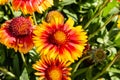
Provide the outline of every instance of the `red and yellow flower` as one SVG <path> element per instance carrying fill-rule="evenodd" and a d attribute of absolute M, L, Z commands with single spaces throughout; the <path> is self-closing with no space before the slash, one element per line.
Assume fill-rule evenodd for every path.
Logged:
<path fill-rule="evenodd" d="M 7 0 L 0 0 L 0 5 L 3 5 L 9 1 Z"/>
<path fill-rule="evenodd" d="M 31 48 L 32 50 L 33 44 L 32 36 L 33 34 L 33 29 L 32 20 L 29 18 L 19 17 L 17 17 L 12 19 L 8 21 L 7 21 L 1 26 L 0 31 L 0 42 L 6 46 L 8 47 L 6 48 L 14 48 L 15 51 L 18 51 L 22 53 L 27 53 Z"/>
<path fill-rule="evenodd" d="M 51 7 L 53 4 L 53 0 L 13 0 L 12 3 L 13 9 L 16 10 L 21 9 L 21 11 L 25 14 L 32 14 L 33 12 L 38 11 L 40 13 L 41 13 L 47 9 L 49 8 L 47 7 Z"/>
<path fill-rule="evenodd" d="M 67 23 L 63 23 L 62 18 L 59 16 L 58 18 L 56 15 L 52 15 L 57 17 L 50 18 L 52 19 L 50 20 L 54 20 L 48 23 L 44 21 L 39 25 L 41 26 L 36 27 L 36 28 L 33 33 L 34 33 L 35 36 L 33 36 L 34 43 L 37 49 L 36 48 L 37 52 L 38 52 L 42 55 L 47 55 L 51 57 L 52 58 L 54 58 L 59 57 L 60 59 L 69 60 L 73 61 L 78 59 L 78 58 L 82 56 L 87 40 L 86 32 L 83 30 L 81 26 L 73 27 L 74 23 L 74 22 L 71 17 L 65 22 Z"/>
<path fill-rule="evenodd" d="M 33 67 L 36 71 L 37 69 L 37 72 L 35 72 L 35 75 L 39 76 L 38 80 L 71 80 L 71 78 L 69 76 L 72 74 L 70 72 L 72 68 L 71 68 L 68 66 L 72 63 L 67 61 L 62 61 L 56 58 L 57 59 L 50 59 L 49 57 L 43 56 L 41 59 L 34 64 L 33 63 Z"/>

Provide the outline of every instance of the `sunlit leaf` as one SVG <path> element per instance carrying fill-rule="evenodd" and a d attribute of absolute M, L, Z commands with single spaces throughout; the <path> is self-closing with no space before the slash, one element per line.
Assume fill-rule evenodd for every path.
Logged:
<path fill-rule="evenodd" d="M 28 73 L 26 68 L 25 67 L 20 77 L 20 80 L 29 80 Z"/>
<path fill-rule="evenodd" d="M 97 42 L 101 43 L 105 43 L 104 42 L 102 38 L 97 38 Z"/>
<path fill-rule="evenodd" d="M 65 6 L 65 5 L 69 5 L 77 2 L 75 1 L 77 0 L 64 0 L 60 2 L 60 5 Z"/>
<path fill-rule="evenodd" d="M 115 68 L 111 68 L 107 71 L 111 72 L 118 73 L 120 74 L 120 70 Z"/>
<path fill-rule="evenodd" d="M 107 6 L 103 9 L 103 15 L 104 17 L 108 15 L 111 10 L 117 5 L 117 0 L 112 0 L 112 2 L 109 2 Z"/>
<path fill-rule="evenodd" d="M 20 11 L 15 11 L 14 14 L 15 17 L 21 16 L 22 12 Z"/>

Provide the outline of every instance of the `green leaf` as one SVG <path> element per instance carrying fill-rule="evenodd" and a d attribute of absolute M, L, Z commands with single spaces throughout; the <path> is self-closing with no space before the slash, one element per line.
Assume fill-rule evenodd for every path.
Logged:
<path fill-rule="evenodd" d="M 85 73 L 88 69 L 88 67 L 86 68 L 78 69 L 72 76 L 72 80 L 75 80 L 73 79 L 81 74 Z"/>
<path fill-rule="evenodd" d="M 20 11 L 15 11 L 14 13 L 14 17 L 16 17 L 21 16 L 22 12 Z"/>
<path fill-rule="evenodd" d="M 4 64 L 3 63 L 5 60 L 5 54 L 3 49 L 1 49 L 0 52 L 0 64 Z"/>
<path fill-rule="evenodd" d="M 86 74 L 86 76 L 87 80 L 91 80 L 92 78 L 92 73 L 93 69 L 92 71 L 92 66 L 90 66 L 87 71 Z"/>
<path fill-rule="evenodd" d="M 117 5 L 117 0 L 112 0 L 112 2 L 109 2 L 107 6 L 103 9 L 103 15 L 104 17 L 108 15 L 111 10 Z"/>
<path fill-rule="evenodd" d="M 117 52 L 116 48 L 111 46 L 106 49 L 108 50 L 110 54 L 116 54 Z"/>
<path fill-rule="evenodd" d="M 4 15 L 4 12 L 0 11 L 0 17 L 1 19 Z"/>
<path fill-rule="evenodd" d="M 101 43 L 102 45 L 104 42 L 105 41 L 101 38 L 97 38 L 97 42 Z"/>
<path fill-rule="evenodd" d="M 30 59 L 34 62 L 35 62 L 40 59 L 40 58 L 39 54 L 34 50 L 36 49 L 33 49 L 29 51 L 30 55 L 29 53 L 30 57 Z"/>
<path fill-rule="evenodd" d="M 19 59 L 17 54 L 16 53 L 13 59 L 13 68 L 14 72 L 18 77 L 20 74 L 20 70 L 19 63 Z"/>
<path fill-rule="evenodd" d="M 72 19 L 77 22 L 78 18 L 74 11 L 71 9 L 63 9 L 63 11 L 67 16 L 68 17 L 74 18 Z"/>
<path fill-rule="evenodd" d="M 25 67 L 21 75 L 19 80 L 29 80 L 28 73 L 26 68 Z"/>
<path fill-rule="evenodd" d="M 115 7 L 111 9 L 110 14 L 116 14 L 120 12 L 119 8 Z"/>
<path fill-rule="evenodd" d="M 120 70 L 115 68 L 111 68 L 107 71 L 115 73 L 119 73 L 120 75 Z"/>
<path fill-rule="evenodd" d="M 109 80 L 120 80 L 119 74 L 120 76 L 120 74 L 115 73 L 111 72 L 109 72 L 110 77 L 111 79 Z"/>
<path fill-rule="evenodd" d="M 7 15 L 3 17 L 3 19 L 8 20 L 9 20 L 9 16 Z"/>
<path fill-rule="evenodd" d="M 64 0 L 61 2 L 60 3 L 61 6 L 69 5 L 77 2 L 75 1 L 77 0 Z"/>

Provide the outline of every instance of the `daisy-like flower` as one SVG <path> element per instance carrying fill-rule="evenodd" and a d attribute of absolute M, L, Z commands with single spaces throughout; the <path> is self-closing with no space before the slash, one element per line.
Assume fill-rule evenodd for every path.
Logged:
<path fill-rule="evenodd" d="M 72 63 L 67 61 L 62 61 L 57 58 L 55 59 L 51 59 L 45 56 L 44 56 L 40 59 L 42 60 L 37 61 L 34 65 L 33 63 L 33 68 L 38 71 L 34 74 L 38 76 L 39 76 L 38 80 L 71 80 L 70 75 L 72 74 L 70 72 L 72 68 L 71 68 L 68 66 Z"/>
<path fill-rule="evenodd" d="M 58 22 L 63 24 L 64 23 L 64 19 L 63 15 L 60 15 L 62 14 L 58 11 L 50 11 L 47 15 L 46 21 L 49 23 L 54 23 L 56 20 L 55 19 L 59 20 L 60 21 Z M 56 18 L 56 17 L 57 17 L 58 18 Z"/>
<path fill-rule="evenodd" d="M 3 5 L 9 1 L 7 0 L 0 0 L 0 5 Z"/>
<path fill-rule="evenodd" d="M 16 10 L 21 9 L 21 11 L 25 14 L 32 14 L 33 12 L 38 11 L 40 13 L 41 13 L 47 9 L 49 8 L 47 7 L 51 7 L 53 4 L 53 0 L 13 0 L 12 3 L 13 9 Z"/>
<path fill-rule="evenodd" d="M 87 40 L 86 32 L 83 30 L 81 26 L 73 27 L 74 23 L 74 21 L 70 18 L 65 22 L 67 23 L 63 23 L 63 21 L 59 20 L 63 18 L 61 18 L 56 16 L 54 20 L 55 21 L 53 21 L 49 23 L 48 23 L 44 21 L 43 21 L 41 25 L 37 27 L 36 28 L 33 33 L 34 33 L 35 36 L 33 36 L 34 43 L 37 49 L 35 50 L 38 52 L 42 55 L 48 55 L 52 58 L 59 57 L 60 59 L 69 60 L 73 61 L 78 59 L 78 57 L 81 57 L 83 53 L 84 48 L 86 44 Z"/>
<path fill-rule="evenodd" d="M 27 53 L 31 48 L 32 50 L 33 44 L 32 35 L 33 35 L 32 31 L 33 33 L 33 27 L 31 18 L 25 18 L 21 16 L 22 17 L 17 17 L 5 22 L 1 27 L 0 30 L 0 42 L 6 46 L 8 47 L 6 48 L 14 48 L 15 51 L 18 51 L 22 53 Z"/>

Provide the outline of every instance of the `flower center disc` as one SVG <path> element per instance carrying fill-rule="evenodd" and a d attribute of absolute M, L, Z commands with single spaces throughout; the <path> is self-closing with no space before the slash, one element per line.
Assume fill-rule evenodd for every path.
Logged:
<path fill-rule="evenodd" d="M 16 17 L 18 18 L 14 18 L 11 22 L 9 28 L 13 35 L 16 36 L 24 36 L 30 33 L 31 31 L 31 26 L 32 26 L 29 20 L 23 17 Z"/>
<path fill-rule="evenodd" d="M 60 70 L 58 69 L 52 69 L 49 73 L 50 80 L 62 80 L 62 74 Z"/>
<path fill-rule="evenodd" d="M 54 34 L 54 38 L 56 43 L 60 44 L 64 44 L 66 41 L 67 37 L 65 33 L 61 31 L 56 31 Z"/>
<path fill-rule="evenodd" d="M 102 51 L 100 50 L 96 52 L 95 56 L 99 59 L 103 59 L 105 57 L 105 53 Z"/>

